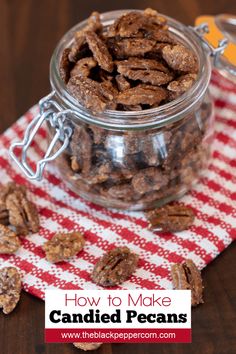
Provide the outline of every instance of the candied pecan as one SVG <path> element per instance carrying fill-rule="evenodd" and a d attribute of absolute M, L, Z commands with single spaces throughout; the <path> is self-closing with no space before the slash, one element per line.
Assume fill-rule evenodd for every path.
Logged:
<path fill-rule="evenodd" d="M 139 70 L 145 70 L 149 71 L 152 70 L 156 70 L 165 73 L 169 74 L 169 69 L 164 65 L 162 63 L 152 59 L 136 58 L 128 58 L 130 59 L 120 61 L 116 61 L 117 69 L 119 73 L 125 75 L 130 70 L 138 71 Z"/>
<path fill-rule="evenodd" d="M 144 83 L 160 86 L 166 84 L 172 80 L 173 78 L 172 74 L 167 74 L 163 72 L 155 70 L 132 70 L 132 69 L 123 74 L 126 76 L 130 79 L 135 80 L 133 81 L 139 80 Z"/>
<path fill-rule="evenodd" d="M 143 104 L 154 105 L 154 104 L 158 105 L 159 103 L 167 98 L 167 92 L 168 91 L 163 88 L 159 87 L 150 85 L 145 85 L 143 84 L 129 89 L 125 91 L 118 94 L 117 99 L 117 103 L 121 103 L 121 104 L 134 106 L 135 105 Z"/>
<path fill-rule="evenodd" d="M 191 290 L 191 303 L 193 307 L 203 302 L 203 286 L 202 282 L 201 273 L 195 264 L 191 259 L 187 259 L 181 264 L 173 264 L 171 268 L 171 272 L 173 285 L 174 289 L 181 290 Z"/>
<path fill-rule="evenodd" d="M 132 185 L 125 183 L 126 184 L 121 184 L 114 186 L 110 187 L 107 192 L 109 196 L 113 197 L 112 198 L 125 200 L 127 201 L 132 200 L 134 195 L 134 191 Z"/>
<path fill-rule="evenodd" d="M 69 81 L 70 76 L 70 72 L 72 68 L 72 64 L 69 59 L 69 57 L 68 57 L 71 50 L 70 48 L 65 48 L 62 54 L 60 62 L 59 69 L 60 75 L 63 81 L 66 83 Z"/>
<path fill-rule="evenodd" d="M 107 36 L 110 37 L 120 36 L 121 37 L 132 37 L 138 33 L 140 29 L 143 25 L 144 20 L 144 16 L 140 13 L 138 12 L 132 11 L 118 18 L 108 29 Z"/>
<path fill-rule="evenodd" d="M 95 59 L 98 63 L 99 66 L 103 69 L 109 72 L 112 72 L 113 68 L 113 62 L 111 54 L 110 54 L 106 45 L 102 40 L 96 33 L 91 31 L 87 31 L 86 34 L 86 40 L 90 49 L 92 52 Z"/>
<path fill-rule="evenodd" d="M 156 11 L 154 15 L 154 10 L 147 9 L 147 11 L 142 13 L 136 11 L 132 11 L 125 14 L 116 20 L 113 25 L 112 24 L 108 30 L 108 37 L 114 37 L 116 36 L 128 38 L 129 37 L 142 37 L 151 31 L 156 30 L 160 28 L 166 28 L 166 19 L 158 14 Z"/>
<path fill-rule="evenodd" d="M 111 164 L 107 162 L 99 166 L 93 168 L 92 172 L 90 173 L 86 180 L 88 184 L 99 184 L 104 182 L 108 180 L 112 171 L 111 166 Z"/>
<path fill-rule="evenodd" d="M 130 88 L 130 84 L 127 80 L 123 75 L 116 75 L 116 80 L 117 86 L 120 92 L 122 92 Z"/>
<path fill-rule="evenodd" d="M 86 44 L 86 40 L 84 32 L 81 31 L 79 36 L 79 33 L 75 38 L 73 43 L 70 49 L 70 51 L 68 55 L 68 58 L 71 63 L 75 63 L 77 60 L 81 59 L 82 49 L 85 49 Z"/>
<path fill-rule="evenodd" d="M 138 256 L 130 251 L 128 247 L 117 247 L 108 252 L 99 260 L 95 266 L 92 274 L 92 278 L 94 282 L 102 286 L 114 286 L 120 284 L 126 280 L 135 270 L 137 266 L 138 260 Z"/>
<path fill-rule="evenodd" d="M 103 26 L 102 25 L 100 15 L 97 11 L 93 11 L 95 12 L 92 12 L 87 21 L 87 23 L 86 30 L 90 30 L 96 32 L 97 32 L 101 31 Z"/>
<path fill-rule="evenodd" d="M 160 208 L 155 209 L 151 211 L 146 214 L 149 221 L 149 226 L 159 231 L 168 232 L 168 231 L 172 232 L 176 232 L 185 230 L 189 228 L 193 223 L 195 215 L 192 209 L 188 207 L 179 205 L 167 205 Z"/>
<path fill-rule="evenodd" d="M 142 56 L 142 57 L 148 52 L 149 52 L 155 47 L 156 41 L 152 39 L 144 38 L 124 38 L 120 40 L 115 39 L 117 38 L 112 38 L 107 41 L 107 44 L 112 54 L 118 59 L 120 59 L 128 57 L 137 57 Z"/>
<path fill-rule="evenodd" d="M 0 187 L 0 201 L 3 203 L 5 203 L 8 195 L 13 193 L 17 191 L 19 191 L 26 195 L 26 187 L 22 185 L 17 184 L 14 182 L 9 182 L 5 185 Z"/>
<path fill-rule="evenodd" d="M 76 156 L 76 166 L 74 161 L 74 166 L 75 168 L 79 167 L 79 168 L 85 176 L 86 175 L 90 172 L 92 160 L 92 145 L 93 143 L 90 135 L 85 128 L 81 126 L 77 126 L 73 133 L 71 144 L 71 148 L 74 156 Z"/>
<path fill-rule="evenodd" d="M 162 85 L 167 83 L 173 79 L 173 76 L 165 66 L 155 60 L 149 59 L 142 59 L 134 58 L 133 61 L 131 57 L 127 60 L 117 62 L 117 70 L 119 73 L 132 80 L 139 80 L 145 83 L 149 83 L 153 85 Z"/>
<path fill-rule="evenodd" d="M 36 233 L 39 229 L 39 219 L 37 209 L 35 205 L 27 199 L 26 195 L 20 191 L 16 191 L 13 193 L 8 195 L 6 199 L 6 206 L 9 212 L 9 222 L 15 229 L 17 234 L 26 235 L 30 232 Z"/>
<path fill-rule="evenodd" d="M 193 74 L 189 73 L 191 74 L 186 74 L 181 76 L 177 79 L 173 81 L 168 84 L 167 89 L 175 94 L 175 98 L 182 94 L 192 87 L 192 86 L 196 80 L 197 76 L 196 74 Z"/>
<path fill-rule="evenodd" d="M 132 181 L 132 185 L 135 191 L 140 194 L 144 194 L 151 191 L 155 191 L 166 185 L 167 185 L 168 181 L 167 177 L 157 168 L 153 167 L 149 167 L 141 170 L 133 177 Z"/>
<path fill-rule="evenodd" d="M 79 232 L 73 232 L 69 233 L 59 233 L 54 235 L 51 240 L 47 241 L 43 246 L 43 250 L 44 250 L 46 254 L 46 258 L 49 262 L 56 263 L 62 261 L 71 257 L 75 255 L 80 251 L 81 251 L 85 243 L 84 238 Z"/>
<path fill-rule="evenodd" d="M 85 351 L 96 350 L 104 343 L 94 343 L 88 342 L 90 343 L 84 342 L 76 342 L 72 344 L 77 348 Z"/>
<path fill-rule="evenodd" d="M 153 23 L 158 25 L 159 26 L 165 27 L 167 23 L 167 22 L 166 18 L 162 16 L 155 10 L 151 8 L 146 8 L 143 12 L 144 16 L 146 16 L 147 17 L 149 22 L 151 21 Z"/>
<path fill-rule="evenodd" d="M 67 85 L 68 89 L 73 96 L 84 104 L 87 108 L 92 110 L 94 112 L 102 112 L 106 107 L 109 101 L 113 101 L 113 96 L 109 89 L 97 82 L 91 79 L 83 77 L 82 75 L 73 76 L 69 81 Z"/>
<path fill-rule="evenodd" d="M 73 69 L 71 70 L 70 75 L 71 77 L 80 74 L 85 77 L 88 77 L 92 68 L 96 67 L 97 63 L 92 57 L 87 57 L 89 58 L 85 58 L 78 60 Z"/>
<path fill-rule="evenodd" d="M 5 267 L 0 269 L 0 308 L 2 308 L 4 314 L 8 314 L 13 311 L 17 304 L 20 298 L 21 286 L 21 278 L 19 273 L 17 269 L 13 267 Z"/>
<path fill-rule="evenodd" d="M 158 44 L 163 46 L 161 47 L 163 47 L 167 44 L 175 44 L 176 42 L 174 38 L 170 35 L 170 33 L 165 30 L 161 29 L 156 29 L 158 30 L 151 30 L 146 36 L 146 37 L 155 41 L 156 42 L 156 46 L 151 50 L 157 50 L 158 46 Z"/>
<path fill-rule="evenodd" d="M 193 52 L 191 50 L 180 44 L 178 44 L 173 46 L 169 45 L 166 45 L 162 50 L 162 54 L 164 59 L 171 68 L 175 70 L 179 70 L 183 72 L 187 72 L 196 73 L 198 70 L 198 66 L 197 59 Z"/>
<path fill-rule="evenodd" d="M 20 241 L 17 235 L 11 230 L 7 227 L 3 225 L 0 225 L 0 254 L 10 254 L 15 252 L 19 249 L 20 245 Z"/>
<path fill-rule="evenodd" d="M 87 25 L 81 30 L 75 33 L 75 39 L 70 51 L 69 56 L 69 60 L 72 62 L 76 62 L 81 56 L 80 57 L 80 52 L 86 43 L 85 31 L 92 31 L 97 32 L 101 30 L 102 30 L 102 26 L 100 18 L 100 14 L 97 12 L 93 12 L 90 16 L 87 21 Z"/>

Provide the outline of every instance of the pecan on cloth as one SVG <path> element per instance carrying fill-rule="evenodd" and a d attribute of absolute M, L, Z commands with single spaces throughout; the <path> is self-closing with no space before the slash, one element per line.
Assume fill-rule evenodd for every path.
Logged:
<path fill-rule="evenodd" d="M 201 274 L 192 260 L 188 259 L 181 264 L 176 264 L 172 265 L 171 269 L 171 273 L 173 285 L 174 289 L 181 290 L 191 290 L 191 303 L 193 307 L 203 302 L 203 286 L 202 281 Z"/>
<path fill-rule="evenodd" d="M 138 260 L 138 256 L 130 251 L 128 247 L 118 247 L 108 252 L 99 260 L 95 266 L 92 274 L 92 278 L 94 282 L 104 287 L 109 286 L 114 286 L 120 284 L 126 280 L 135 270 L 137 266 Z"/>
<path fill-rule="evenodd" d="M 168 205 L 152 210 L 146 213 L 149 223 L 149 227 L 155 230 L 165 232 L 176 232 L 185 230 L 190 227 L 193 223 L 195 216 L 192 209 L 188 207 L 179 205 Z"/>

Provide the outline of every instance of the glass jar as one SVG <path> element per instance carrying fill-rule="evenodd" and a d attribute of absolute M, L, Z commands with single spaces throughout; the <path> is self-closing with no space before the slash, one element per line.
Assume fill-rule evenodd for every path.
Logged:
<path fill-rule="evenodd" d="M 40 101 L 41 113 L 29 126 L 23 143 L 16 143 L 11 148 L 11 155 L 30 179 L 41 179 L 43 170 L 47 162 L 53 160 L 60 172 L 62 177 L 77 194 L 90 201 L 104 206 L 128 210 L 141 210 L 153 208 L 175 199 L 186 193 L 197 180 L 207 165 L 210 155 L 211 144 L 213 137 L 213 105 L 208 90 L 211 73 L 210 51 L 201 39 L 200 33 L 202 29 L 195 30 L 167 17 L 169 29 L 173 36 L 190 48 L 194 52 L 198 59 L 200 70 L 195 84 L 184 94 L 175 100 L 157 108 L 140 111 L 129 111 L 125 112 L 108 110 L 100 114 L 94 115 L 71 96 L 59 74 L 59 62 L 64 49 L 72 44 L 75 32 L 82 29 L 86 25 L 86 21 L 81 22 L 69 31 L 61 40 L 56 48 L 51 60 L 50 71 L 50 78 L 52 93 Z M 27 164 L 27 150 L 38 128 L 46 119 L 51 141 L 44 158 L 38 162 L 36 173 Z M 102 14 L 101 18 L 104 26 L 108 26 L 118 17 L 129 10 L 121 10 Z M 17 145 L 23 147 L 21 159 L 14 154 L 14 149 Z"/>

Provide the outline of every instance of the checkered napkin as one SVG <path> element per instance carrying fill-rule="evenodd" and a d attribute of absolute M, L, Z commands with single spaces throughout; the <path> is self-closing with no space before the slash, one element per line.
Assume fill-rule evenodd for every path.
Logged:
<path fill-rule="evenodd" d="M 29 190 L 29 197 L 36 204 L 40 214 L 41 227 L 39 233 L 30 235 L 21 239 L 22 245 L 14 255 L 0 255 L 0 267 L 12 265 L 18 267 L 22 272 L 24 289 L 36 296 L 44 299 L 44 292 L 46 288 L 76 289 L 96 289 L 100 287 L 91 282 L 90 275 L 94 265 L 104 252 L 116 246 L 127 246 L 139 255 L 140 259 L 138 268 L 134 275 L 118 288 L 127 289 L 168 289 L 172 287 L 169 271 L 171 262 L 180 262 L 185 258 L 191 258 L 202 269 L 230 244 L 236 237 L 236 86 L 224 79 L 217 73 L 213 73 L 211 88 L 212 94 L 215 101 L 216 127 L 216 134 L 213 146 L 213 156 L 206 175 L 190 192 L 181 199 L 181 203 L 192 207 L 196 213 L 196 218 L 194 224 L 189 230 L 177 233 L 157 234 L 147 229 L 147 222 L 142 212 L 126 212 L 108 209 L 95 205 L 79 197 L 69 189 L 53 166 L 49 164 L 42 182 L 32 182 L 27 180 L 10 159 L 8 153 L 8 147 L 12 141 L 21 139 L 27 125 L 38 112 L 38 106 L 33 107 L 0 137 L 0 180 L 2 184 L 11 180 L 26 185 Z M 52 264 L 47 261 L 41 247 L 54 233 L 60 231 L 67 232 L 77 229 L 85 235 L 86 241 L 84 249 L 76 256 L 67 261 L 56 264 Z M 30 161 L 37 161 L 47 145 L 45 129 L 41 129 L 30 151 Z"/>

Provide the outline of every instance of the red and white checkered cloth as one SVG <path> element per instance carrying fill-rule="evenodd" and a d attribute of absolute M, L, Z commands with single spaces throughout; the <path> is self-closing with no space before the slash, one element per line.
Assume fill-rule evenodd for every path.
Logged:
<path fill-rule="evenodd" d="M 34 201 L 40 213 L 41 227 L 39 233 L 30 235 L 22 239 L 22 246 L 14 255 L 0 255 L 0 267 L 14 265 L 22 271 L 24 290 L 44 299 L 44 289 L 49 288 L 74 289 L 93 289 L 100 288 L 91 282 L 90 276 L 93 266 L 102 254 L 115 246 L 127 246 L 140 256 L 139 266 L 135 274 L 118 288 L 131 289 L 139 288 L 150 289 L 167 289 L 172 287 L 169 272 L 171 263 L 180 262 L 185 258 L 192 258 L 199 268 L 203 268 L 230 244 L 236 237 L 236 86 L 214 72 L 212 79 L 211 89 L 216 105 L 216 135 L 213 146 L 213 156 L 206 175 L 187 195 L 182 198 L 181 202 L 192 207 L 195 211 L 197 216 L 193 225 L 189 230 L 178 233 L 167 233 L 163 235 L 147 230 L 147 222 L 143 214 L 138 212 L 125 212 L 106 209 L 88 202 L 78 196 L 68 188 L 55 169 L 49 164 L 42 182 L 30 182 L 22 175 L 14 163 L 10 161 L 7 149 L 12 141 L 21 139 L 27 125 L 38 111 L 38 106 L 33 107 L 0 137 L 0 180 L 2 184 L 12 180 L 24 184 L 28 187 L 30 199 Z M 52 237 L 55 232 L 78 230 L 85 234 L 86 240 L 85 248 L 79 254 L 68 261 L 55 264 L 47 262 L 41 247 L 44 242 Z M 30 157 L 31 161 L 36 161 L 47 145 L 45 129 L 41 129 L 33 146 Z"/>

